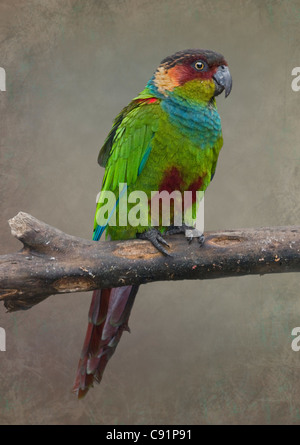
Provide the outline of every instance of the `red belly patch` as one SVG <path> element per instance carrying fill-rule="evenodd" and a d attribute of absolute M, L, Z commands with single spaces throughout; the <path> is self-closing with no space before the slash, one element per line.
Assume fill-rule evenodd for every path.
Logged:
<path fill-rule="evenodd" d="M 176 190 L 183 191 L 184 189 L 184 182 L 182 178 L 181 174 L 177 168 L 176 167 L 172 167 L 171 169 L 165 172 L 162 182 L 160 184 L 159 188 L 159 192 L 164 191 L 168 191 L 166 192 L 171 193 Z"/>
<path fill-rule="evenodd" d="M 188 190 L 192 192 L 192 202 L 194 203 L 196 200 L 197 195 L 196 194 L 197 191 L 201 190 L 201 189 L 203 185 L 206 174 L 202 176 L 200 176 L 192 183 L 191 183 L 187 189 Z"/>

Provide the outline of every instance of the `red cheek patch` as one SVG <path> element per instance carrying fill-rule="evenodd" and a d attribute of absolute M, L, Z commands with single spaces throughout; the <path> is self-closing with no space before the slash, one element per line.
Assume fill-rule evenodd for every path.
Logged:
<path fill-rule="evenodd" d="M 178 65 L 168 71 L 168 73 L 171 77 L 176 80 L 179 85 L 182 85 L 187 82 L 196 79 L 211 79 L 214 74 L 215 74 L 217 67 L 213 67 L 211 68 L 207 71 L 198 71 L 193 68 L 193 66 L 189 65 Z"/>

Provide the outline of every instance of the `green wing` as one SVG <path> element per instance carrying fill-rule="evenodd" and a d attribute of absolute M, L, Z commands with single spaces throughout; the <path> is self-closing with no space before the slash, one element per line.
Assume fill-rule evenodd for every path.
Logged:
<path fill-rule="evenodd" d="M 105 168 L 105 174 L 103 180 L 101 191 L 113 191 L 117 200 L 119 193 L 119 183 L 127 183 L 127 186 L 134 184 L 146 163 L 151 150 L 151 141 L 158 128 L 159 119 L 161 110 L 158 99 L 142 96 L 142 94 L 125 107 L 122 111 L 116 118 L 113 126 L 100 152 L 98 159 L 99 164 Z M 94 235 L 93 239 L 99 239 L 106 226 L 99 226 L 96 220 L 96 216 L 99 209 L 103 204 L 99 203 L 97 205 L 94 226 Z"/>

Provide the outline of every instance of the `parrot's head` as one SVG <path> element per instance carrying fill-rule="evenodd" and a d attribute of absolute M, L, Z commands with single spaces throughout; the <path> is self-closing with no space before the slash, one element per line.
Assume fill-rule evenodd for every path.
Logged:
<path fill-rule="evenodd" d="M 153 82 L 159 93 L 166 97 L 171 96 L 179 96 L 184 99 L 195 101 L 208 102 L 225 90 L 225 97 L 229 96 L 232 86 L 232 80 L 227 63 L 222 55 L 213 51 L 196 49 L 188 49 L 188 50 L 176 52 L 175 54 L 164 59 L 159 66 L 156 71 L 153 78 Z"/>

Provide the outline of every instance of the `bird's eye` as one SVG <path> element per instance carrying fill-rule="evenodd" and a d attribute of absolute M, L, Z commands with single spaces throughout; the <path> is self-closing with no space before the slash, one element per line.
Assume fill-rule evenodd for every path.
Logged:
<path fill-rule="evenodd" d="M 202 61 L 198 61 L 196 62 L 195 62 L 194 66 L 197 71 L 201 71 L 203 70 L 205 66 L 203 62 Z"/>

